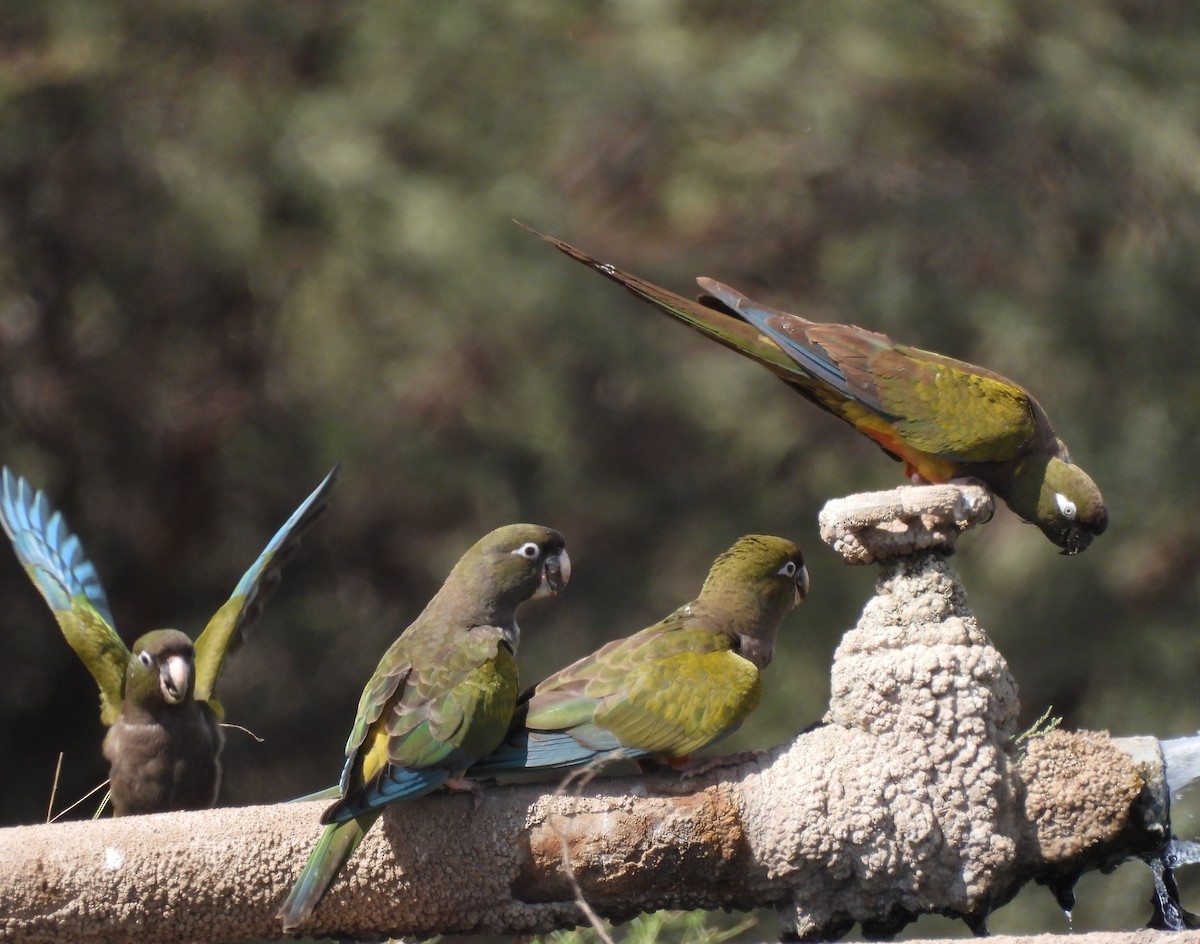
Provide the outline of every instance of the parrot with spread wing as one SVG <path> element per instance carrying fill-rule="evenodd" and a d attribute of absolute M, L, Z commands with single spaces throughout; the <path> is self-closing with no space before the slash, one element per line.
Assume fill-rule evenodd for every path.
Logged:
<path fill-rule="evenodd" d="M 579 766 L 597 760 L 631 758 L 678 761 L 732 733 L 758 705 L 761 695 L 761 672 L 772 659 L 780 622 L 808 595 L 809 578 L 801 551 L 794 543 L 774 536 L 745 535 L 715 560 L 697 598 L 655 624 L 631 636 L 611 642 L 532 687 L 521 696 L 511 729 L 503 744 L 469 771 L 472 775 Z"/>
<path fill-rule="evenodd" d="M 239 644 L 248 625 L 256 619 L 281 578 L 282 568 L 298 548 L 301 536 L 326 507 L 326 497 L 339 469 L 335 468 L 278 531 L 195 642 L 177 629 L 159 629 L 140 636 L 128 650 L 116 632 L 111 611 L 97 572 L 59 512 L 53 511 L 46 496 L 5 467 L 0 475 L 0 522 L 25 570 L 49 606 L 67 640 L 93 676 L 100 690 L 101 721 L 108 727 L 102 750 L 110 765 L 110 787 L 114 816 L 212 807 L 220 784 L 223 737 L 218 725 L 225 712 L 216 695 L 216 685 L 227 654 Z"/>
<path fill-rule="evenodd" d="M 1038 526 L 1068 556 L 1084 550 L 1108 525 L 1107 511 L 1099 488 L 1081 467 L 1074 464 L 1041 405 L 1022 386 L 982 367 L 898 343 L 883 334 L 847 324 L 819 323 L 758 304 L 730 287 L 709 278 L 696 279 L 703 292 L 695 302 L 591 257 L 563 241 L 530 230 L 556 248 L 706 336 L 766 367 L 801 395 L 846 422 L 905 464 L 905 474 L 915 481 L 941 482 L 970 476 L 981 481 L 1020 517 Z"/>
<path fill-rule="evenodd" d="M 386 805 L 422 796 L 443 785 L 453 789 L 477 791 L 479 786 L 463 777 L 469 767 L 499 743 L 510 726 L 518 691 L 515 651 L 519 640 L 516 610 L 526 600 L 557 594 L 570 579 L 570 562 L 561 533 L 540 525 L 518 524 L 498 528 L 481 539 L 463 555 L 421 614 L 406 628 L 385 653 L 363 691 L 347 746 L 339 799 L 321 815 L 326 827 L 278 914 L 285 931 L 292 931 L 308 918 Z"/>

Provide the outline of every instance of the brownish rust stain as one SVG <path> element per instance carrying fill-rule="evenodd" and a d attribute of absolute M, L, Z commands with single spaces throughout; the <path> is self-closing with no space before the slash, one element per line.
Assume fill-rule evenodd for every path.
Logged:
<path fill-rule="evenodd" d="M 1144 784 L 1129 756 L 1114 745 L 1105 732 L 1069 732 L 1056 731 L 1045 737 L 1033 740 L 1019 769 L 1024 819 L 1022 834 L 1022 855 L 1046 863 L 1063 862 L 1084 856 L 1092 849 L 1113 842 L 1128 825 L 1128 816 Z"/>
<path fill-rule="evenodd" d="M 515 899 L 531 903 L 566 901 L 576 897 L 563 862 L 564 849 L 583 895 L 592 903 L 617 902 L 636 896 L 680 893 L 684 891 L 708 901 L 747 849 L 738 808 L 723 790 L 709 788 L 697 793 L 661 799 L 646 812 L 632 813 L 614 800 L 609 809 L 573 811 L 571 803 L 559 803 L 556 811 L 525 832 L 520 865 L 511 889 Z"/>

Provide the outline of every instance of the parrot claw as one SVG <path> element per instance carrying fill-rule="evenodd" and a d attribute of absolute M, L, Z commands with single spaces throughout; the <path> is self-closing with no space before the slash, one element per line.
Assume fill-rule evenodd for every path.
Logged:
<path fill-rule="evenodd" d="M 477 810 L 483 801 L 484 791 L 479 781 L 460 776 L 452 777 L 445 781 L 445 786 L 452 791 L 471 793 L 473 800 L 473 808 Z"/>

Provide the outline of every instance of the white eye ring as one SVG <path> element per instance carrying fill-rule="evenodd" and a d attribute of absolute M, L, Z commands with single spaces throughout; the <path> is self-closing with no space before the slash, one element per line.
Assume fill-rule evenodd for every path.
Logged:
<path fill-rule="evenodd" d="M 1055 502 L 1062 516 L 1068 520 L 1075 520 L 1077 513 L 1077 509 L 1075 503 L 1061 493 L 1055 493 Z"/>
<path fill-rule="evenodd" d="M 139 652 L 137 656 L 142 665 L 148 668 L 152 666 L 153 662 L 153 658 L 149 652 L 145 650 Z"/>
<path fill-rule="evenodd" d="M 794 561 L 788 561 L 781 567 L 777 573 L 789 578 L 794 577 L 798 570 L 797 565 Z"/>
<path fill-rule="evenodd" d="M 542 550 L 537 543 L 531 541 L 525 543 L 511 553 L 529 560 L 534 560 L 538 558 Z"/>

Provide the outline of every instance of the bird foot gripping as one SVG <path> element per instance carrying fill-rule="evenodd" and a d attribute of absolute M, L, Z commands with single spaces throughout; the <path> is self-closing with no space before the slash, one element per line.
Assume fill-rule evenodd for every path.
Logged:
<path fill-rule="evenodd" d="M 449 790 L 468 793 L 472 796 L 474 809 L 478 809 L 483 800 L 484 791 L 480 783 L 463 775 L 456 775 L 445 781 L 444 786 Z"/>
<path fill-rule="evenodd" d="M 887 491 L 858 494 L 827 502 L 819 516 L 820 536 L 850 564 L 866 564 L 927 550 L 953 551 L 958 534 L 992 518 L 995 500 L 984 486 L 964 482 L 902 487 Z"/>

